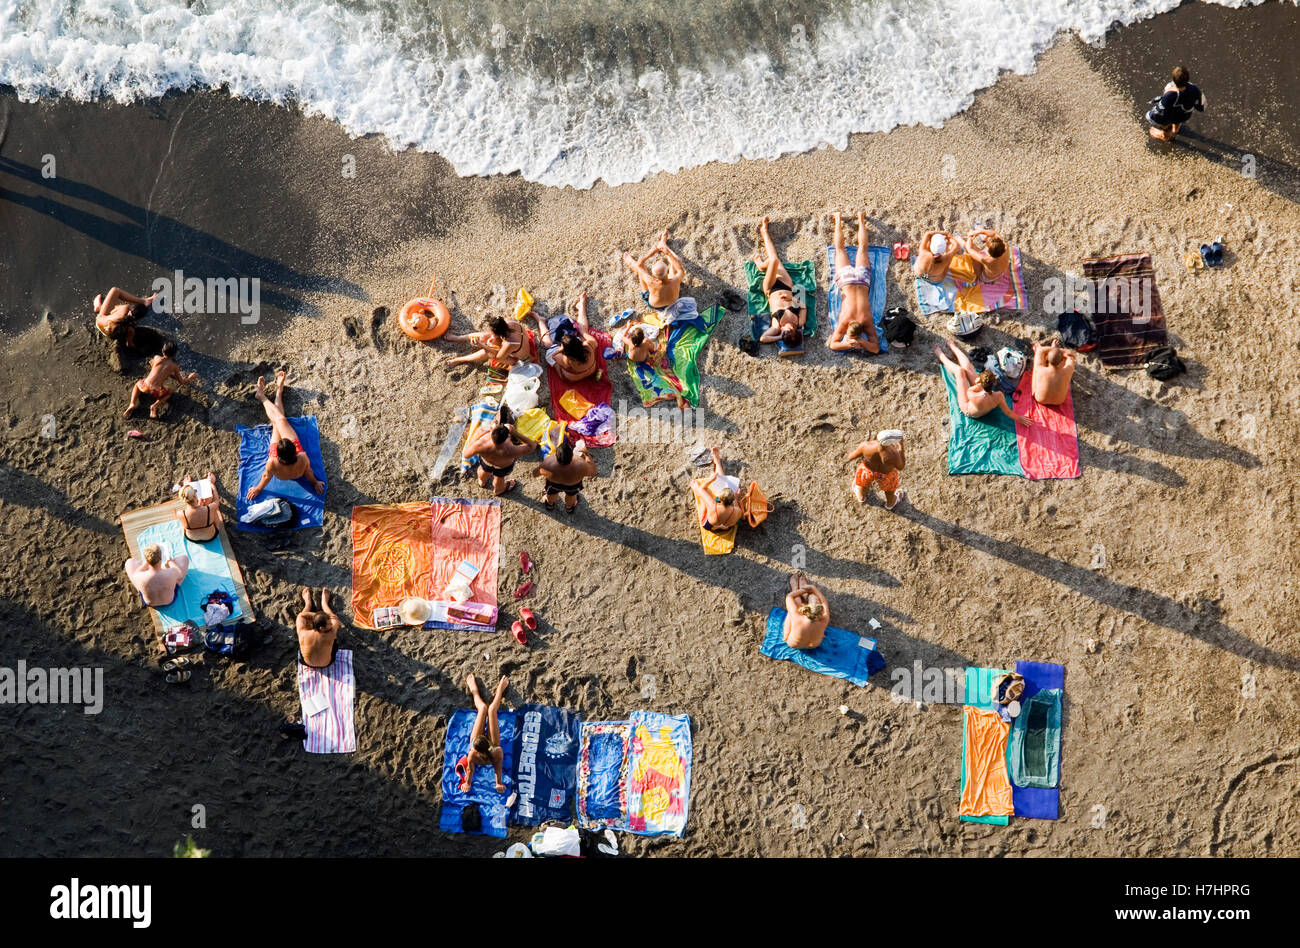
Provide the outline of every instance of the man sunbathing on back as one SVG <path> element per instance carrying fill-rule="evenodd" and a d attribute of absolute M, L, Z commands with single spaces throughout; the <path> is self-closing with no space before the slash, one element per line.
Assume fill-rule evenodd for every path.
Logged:
<path fill-rule="evenodd" d="M 864 442 L 856 447 L 847 458 L 849 462 L 860 460 L 854 476 L 853 493 L 859 503 L 866 503 L 867 490 L 877 483 L 885 495 L 885 509 L 893 510 L 900 496 L 900 473 L 905 467 L 904 439 L 901 430 L 888 430 L 879 432 L 876 440 Z"/>
<path fill-rule="evenodd" d="M 841 294 L 840 317 L 828 344 L 829 348 L 839 351 L 858 349 L 873 354 L 881 350 L 870 307 L 870 295 L 871 273 L 865 212 L 858 213 L 858 247 L 856 264 L 851 264 L 846 250 L 841 214 L 837 212 L 833 215 L 835 224 L 834 238 L 835 262 L 834 284 Z"/>
<path fill-rule="evenodd" d="M 144 604 L 154 607 L 164 607 L 171 604 L 188 571 L 189 558 L 182 554 L 163 562 L 161 548 L 154 543 L 145 547 L 141 552 L 143 560 L 132 557 L 126 560 L 124 569 L 139 593 Z"/>
<path fill-rule="evenodd" d="M 1053 338 L 1050 345 L 1035 344 L 1032 380 L 1032 394 L 1036 401 L 1047 406 L 1058 406 L 1064 403 L 1069 396 L 1072 378 L 1075 370 L 1076 358 L 1074 353 L 1060 347 L 1059 339 Z"/>
<path fill-rule="evenodd" d="M 788 646 L 798 649 L 814 649 L 822 643 L 829 620 L 829 605 L 823 593 L 806 579 L 802 573 L 796 571 L 791 575 L 789 592 L 785 600 L 787 614 L 785 622 L 784 639 Z"/>
<path fill-rule="evenodd" d="M 256 396 L 261 401 L 272 428 L 273 439 L 263 475 L 257 484 L 250 488 L 246 495 L 248 501 L 253 501 L 273 478 L 292 480 L 306 476 L 315 492 L 323 493 L 325 486 L 312 471 L 311 463 L 285 413 L 283 405 L 283 391 L 287 381 L 286 372 L 277 372 L 275 399 L 273 403 L 266 394 L 264 377 L 258 377 Z"/>

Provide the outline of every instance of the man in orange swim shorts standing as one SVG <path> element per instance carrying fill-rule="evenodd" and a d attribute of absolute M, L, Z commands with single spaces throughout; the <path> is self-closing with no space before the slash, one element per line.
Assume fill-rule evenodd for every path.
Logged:
<path fill-rule="evenodd" d="M 859 461 L 854 477 L 853 494 L 860 503 L 865 503 L 867 492 L 874 483 L 885 493 L 885 509 L 893 510 L 902 494 L 900 490 L 900 473 L 905 466 L 905 458 L 903 432 L 897 430 L 884 430 L 879 433 L 876 440 L 863 442 L 847 458 L 848 462 Z"/>

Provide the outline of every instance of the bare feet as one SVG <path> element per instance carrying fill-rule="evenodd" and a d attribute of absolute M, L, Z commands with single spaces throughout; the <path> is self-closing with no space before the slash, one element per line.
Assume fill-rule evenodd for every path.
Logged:
<path fill-rule="evenodd" d="M 266 391 L 266 385 L 264 376 L 259 376 L 256 389 L 256 397 L 260 400 L 264 401 L 267 400 Z"/>
<path fill-rule="evenodd" d="M 128 419 L 132 416 L 135 406 L 131 404 L 122 414 L 123 419 Z"/>
<path fill-rule="evenodd" d="M 853 495 L 859 503 L 866 503 L 866 496 L 865 489 L 861 486 L 855 483 L 852 488 Z"/>
<path fill-rule="evenodd" d="M 281 400 L 283 392 L 287 382 L 287 372 L 281 371 L 276 374 L 276 398 L 277 402 Z"/>
<path fill-rule="evenodd" d="M 323 611 L 329 611 L 329 603 L 330 593 L 329 589 L 325 587 L 321 587 L 320 592 L 320 600 Z"/>
<path fill-rule="evenodd" d="M 509 677 L 503 675 L 499 681 L 498 685 L 495 692 L 494 699 L 499 703 L 503 696 L 509 683 Z"/>
<path fill-rule="evenodd" d="M 478 694 L 478 684 L 474 673 L 469 673 L 466 678 L 466 685 L 471 694 Z"/>
<path fill-rule="evenodd" d="M 304 586 L 301 591 L 301 595 L 306 609 L 310 610 L 312 606 L 311 591 L 309 587 Z"/>
<path fill-rule="evenodd" d="M 215 490 L 217 483 L 217 476 L 215 471 L 210 470 L 207 474 L 207 478 L 213 486 Z"/>

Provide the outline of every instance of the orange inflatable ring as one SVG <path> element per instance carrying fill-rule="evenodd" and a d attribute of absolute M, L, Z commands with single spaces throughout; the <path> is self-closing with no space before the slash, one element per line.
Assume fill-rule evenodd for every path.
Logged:
<path fill-rule="evenodd" d="M 410 337 L 417 340 L 428 340 L 437 339 L 445 333 L 450 325 L 451 315 L 445 304 L 439 300 L 427 297 L 412 299 L 405 304 L 399 314 L 398 321 L 401 330 Z"/>

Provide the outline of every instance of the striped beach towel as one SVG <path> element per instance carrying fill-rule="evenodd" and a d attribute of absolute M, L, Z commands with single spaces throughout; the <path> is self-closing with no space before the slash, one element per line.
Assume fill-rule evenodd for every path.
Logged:
<path fill-rule="evenodd" d="M 354 723 L 355 683 L 351 650 L 339 650 L 330 665 L 325 668 L 313 668 L 298 662 L 298 684 L 303 713 L 303 723 L 307 736 L 303 743 L 304 750 L 310 753 L 349 753 L 356 750 Z M 310 716 L 307 711 L 324 701 L 325 708 Z"/>
<path fill-rule="evenodd" d="M 1150 352 L 1167 344 L 1166 326 L 1150 254 L 1143 253 L 1101 258 L 1091 258 L 1083 260 L 1083 275 L 1090 282 L 1093 309 L 1092 318 L 1097 328 L 1098 340 L 1095 352 L 1105 365 L 1115 367 L 1137 366 L 1145 363 Z"/>

